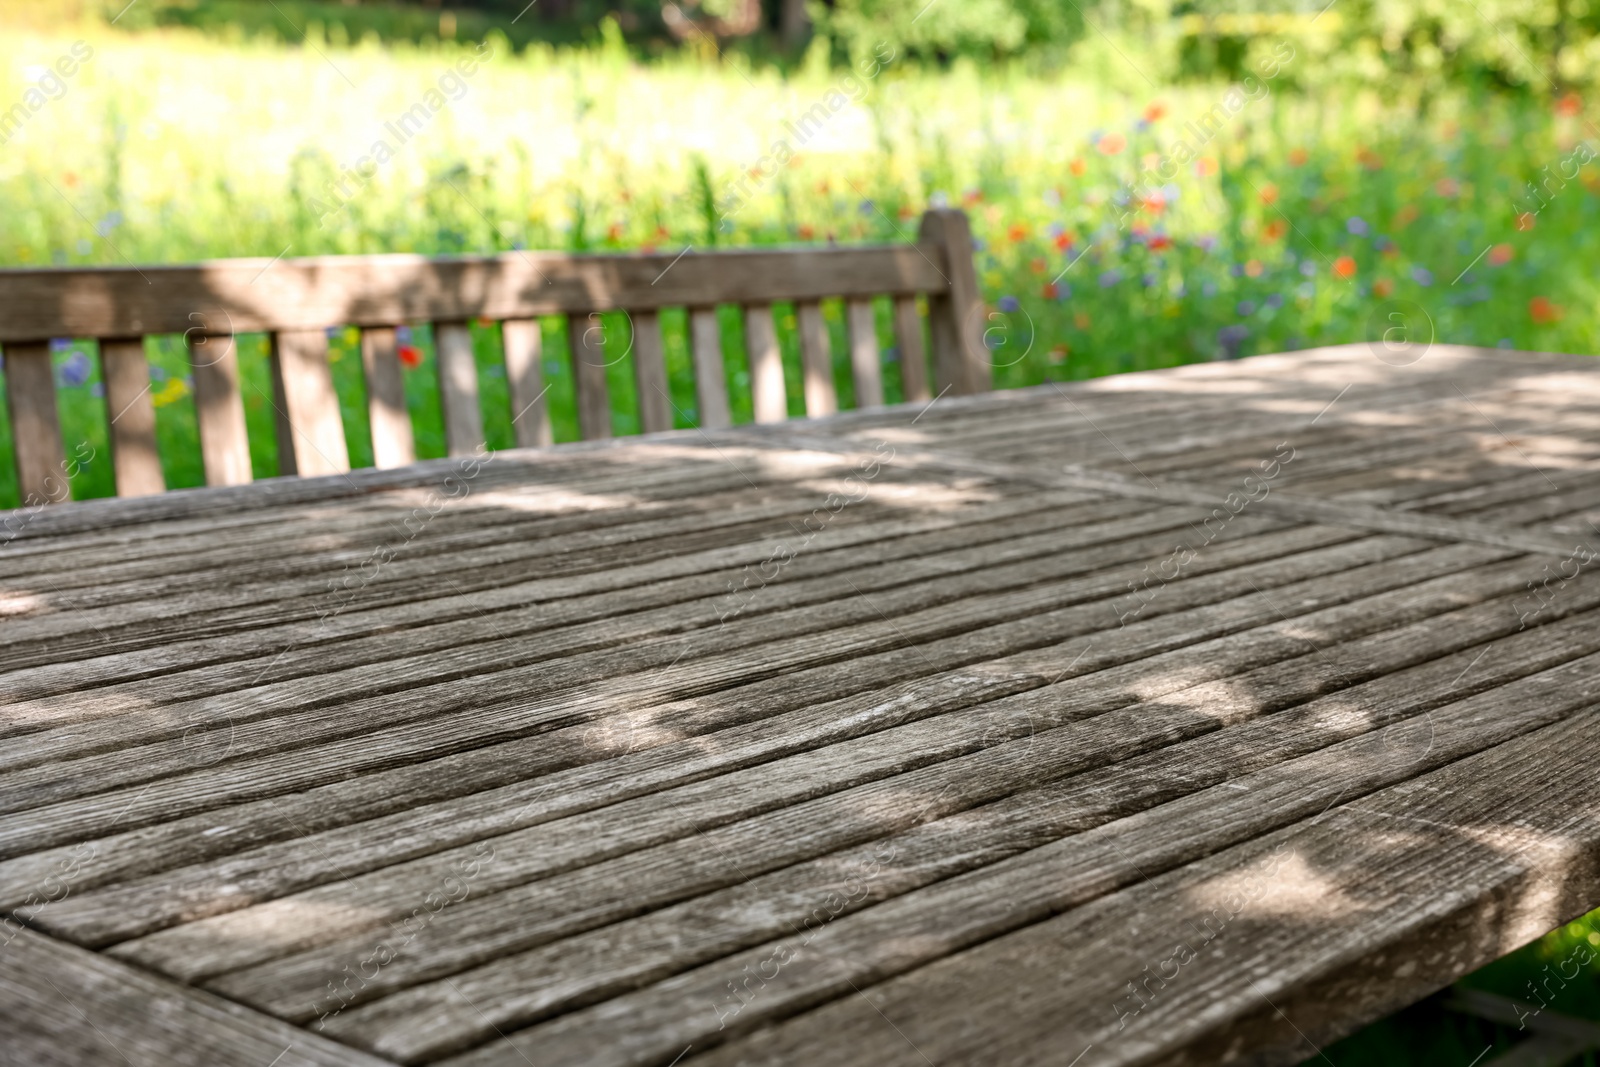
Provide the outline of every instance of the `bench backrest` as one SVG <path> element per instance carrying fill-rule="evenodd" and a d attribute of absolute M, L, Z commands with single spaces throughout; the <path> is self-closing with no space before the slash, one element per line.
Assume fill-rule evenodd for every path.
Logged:
<path fill-rule="evenodd" d="M 65 458 L 51 370 L 51 338 L 93 338 L 99 343 L 117 493 L 126 497 L 164 490 L 143 337 L 179 333 L 187 337 L 206 484 L 237 485 L 252 478 L 234 335 L 262 331 L 269 335 L 281 474 L 317 475 L 349 470 L 349 458 L 328 359 L 328 328 L 359 328 L 375 465 L 398 466 L 414 460 L 414 442 L 402 389 L 396 330 L 404 324 L 432 323 L 447 452 L 468 455 L 485 441 L 469 321 L 499 320 L 518 446 L 551 444 L 550 420 L 543 398 L 540 316 L 566 315 L 580 435 L 589 440 L 612 435 L 605 355 L 589 318 L 598 312 L 625 311 L 630 317 L 640 423 L 645 433 L 673 428 L 658 315 L 661 308 L 687 308 L 700 427 L 719 428 L 731 423 L 716 305 L 734 304 L 743 309 L 752 406 L 757 422 L 782 421 L 788 412 L 772 303 L 796 304 L 807 416 L 831 413 L 837 406 L 821 299 L 842 298 L 847 305 L 851 363 L 858 407 L 884 402 L 871 298 L 891 297 L 905 399 L 930 397 L 918 297 L 926 298 L 935 390 L 967 395 L 990 387 L 969 225 L 961 211 L 926 212 L 915 244 L 588 256 L 523 251 L 485 257 L 347 256 L 274 260 L 224 260 L 176 267 L 0 269 L 0 336 L 20 495 L 25 505 L 65 499 Z"/>

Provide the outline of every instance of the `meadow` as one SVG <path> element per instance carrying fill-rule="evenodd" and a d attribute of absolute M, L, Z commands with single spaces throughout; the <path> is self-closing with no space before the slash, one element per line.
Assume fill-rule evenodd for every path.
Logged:
<path fill-rule="evenodd" d="M 1582 99 L 1405 85 L 1312 92 L 1296 86 L 1313 54 L 1305 41 L 1273 41 L 1241 86 L 1194 84 L 1136 93 L 1121 80 L 960 61 L 936 71 L 881 53 L 870 69 L 837 65 L 819 48 L 788 71 L 685 54 L 640 63 L 609 25 L 592 48 L 516 47 L 495 33 L 482 43 L 350 41 L 311 25 L 301 45 L 260 37 L 223 40 L 176 28 L 130 32 L 91 22 L 11 34 L 0 46 L 0 101 L 19 100 L 47 66 L 76 47 L 91 54 L 0 147 L 0 265 L 169 262 L 211 257 L 402 251 L 442 253 L 530 248 L 594 250 L 905 239 L 928 204 L 958 204 L 971 214 L 1000 387 L 1379 337 L 1398 326 L 1412 338 L 1587 353 L 1600 347 L 1593 263 L 1600 252 L 1600 167 L 1586 161 L 1591 126 Z M 73 479 L 76 498 L 112 492 L 93 346 L 63 338 L 57 356 L 65 437 L 96 451 Z M 170 486 L 201 482 L 184 355 L 176 337 L 152 341 L 161 443 Z M 264 338 L 245 338 L 241 348 L 257 476 L 275 473 Z M 388 122 L 437 87 L 446 106 L 369 179 L 350 170 Z M 408 388 L 424 456 L 443 452 L 426 328 L 416 330 Z M 354 333 L 334 336 L 335 368 L 356 464 L 369 456 Z M 791 121 L 834 92 L 848 100 L 784 165 L 749 174 Z M 511 442 L 492 326 L 478 329 L 491 446 Z M 694 415 L 682 321 L 668 320 L 668 348 L 684 422 Z M 558 440 L 577 436 L 567 367 L 551 357 Z M 749 418 L 736 315 L 725 323 L 737 416 Z M 625 366 L 613 382 L 619 430 L 637 425 Z M 850 390 L 838 309 L 832 310 L 844 398 Z M 0 456 L 0 505 L 16 500 L 7 455 Z M 797 376 L 792 318 L 779 324 Z"/>

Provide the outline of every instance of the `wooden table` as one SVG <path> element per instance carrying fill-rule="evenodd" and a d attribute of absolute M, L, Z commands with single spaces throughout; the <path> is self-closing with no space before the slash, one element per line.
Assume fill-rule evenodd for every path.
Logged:
<path fill-rule="evenodd" d="M 0 1056 L 32 1064 L 982 1064 L 1289 1063 L 1600 903 L 1600 584 L 1593 576 L 1600 510 L 1600 365 L 1591 359 L 1434 347 L 1400 368 L 1355 345 L 763 427 L 669 435 L 12 514 L 0 564 L 5 748 L 0 776 L 0 907 L 12 916 L 0 954 Z"/>

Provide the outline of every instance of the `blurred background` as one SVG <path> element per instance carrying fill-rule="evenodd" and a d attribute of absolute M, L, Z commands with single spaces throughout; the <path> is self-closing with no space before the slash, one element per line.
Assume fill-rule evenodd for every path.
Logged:
<path fill-rule="evenodd" d="M 237 256 L 641 249 L 907 240 L 927 206 L 959 205 L 971 215 L 999 387 L 1404 334 L 1406 339 L 1594 354 L 1600 341 L 1600 172 L 1595 79 L 1600 77 L 1600 2 L 1589 0 L 728 0 L 489 0 L 406 4 L 326 0 L 0 0 L 0 266 L 154 263 Z M 1318 1063 L 1467 1064 L 1487 1043 L 1509 1048 L 1515 1030 L 1458 1014 L 1434 998 L 1327 1051 Z M 1582 976 L 1554 990 L 1550 1009 L 1600 1019 L 1596 922 L 1577 922 L 1466 981 L 1526 1001 L 1553 963 L 1590 955 Z M 66 437 L 97 446 L 72 483 L 75 498 L 112 494 L 98 361 L 91 343 L 60 339 L 54 359 Z M 149 341 L 167 485 L 202 484 L 182 338 Z M 427 328 L 402 337 L 420 456 L 444 454 Z M 240 339 L 256 476 L 276 473 L 264 339 Z M 371 462 L 354 331 L 333 337 L 334 367 L 356 466 Z M 494 325 L 477 324 L 490 445 L 512 443 Z M 667 318 L 666 343 L 676 405 L 691 418 L 694 399 L 682 322 Z M 553 355 L 547 364 L 558 440 L 577 437 L 569 368 Z M 0 428 L 0 507 L 16 506 L 9 442 Z M 841 315 L 832 308 L 842 402 L 852 401 Z M 613 384 L 619 431 L 632 419 L 626 375 Z M 778 323 L 788 362 L 795 363 L 792 314 Z M 738 351 L 743 325 L 731 314 L 722 335 Z M 546 352 L 564 352 L 559 321 Z"/>
<path fill-rule="evenodd" d="M 462 253 L 512 249 L 611 250 L 906 239 L 928 205 L 961 205 L 972 217 L 1000 387 L 1385 336 L 1585 353 L 1596 351 L 1600 189 L 1591 80 L 1600 75 L 1600 3 L 1584 0 L 914 0 L 489 0 L 403 4 L 330 0 L 0 0 L 0 265 L 106 264 L 368 252 Z M 153 347 L 169 487 L 200 484 L 182 351 L 176 339 Z M 67 436 L 94 442 L 104 420 L 75 421 L 74 393 L 99 390 L 93 348 L 63 340 L 58 358 Z M 444 452 L 430 372 L 410 376 L 422 456 Z M 259 476 L 275 472 L 265 391 L 246 383 Z M 681 325 L 668 321 L 668 356 L 686 413 L 694 406 Z M 357 454 L 365 437 L 358 368 L 337 366 Z M 557 440 L 577 436 L 565 367 L 551 365 Z M 109 463 L 94 462 L 74 477 L 74 497 L 111 494 Z M 407 344 L 410 364 L 431 372 L 431 342 L 424 327 Z M 13 502 L 9 456 L 0 456 L 0 504 Z M 510 444 L 509 421 L 489 417 L 490 445 Z M 626 380 L 618 380 L 620 432 L 630 430 Z M 336 358 L 355 351 L 355 333 L 334 340 Z M 737 315 L 723 333 L 739 344 Z"/>

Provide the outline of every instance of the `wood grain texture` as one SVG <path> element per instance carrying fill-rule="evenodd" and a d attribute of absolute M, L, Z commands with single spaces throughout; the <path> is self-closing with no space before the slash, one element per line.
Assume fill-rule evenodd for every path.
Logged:
<path fill-rule="evenodd" d="M 921 312 L 917 296 L 900 296 L 893 299 L 894 321 L 903 398 L 907 402 L 925 402 L 931 399 Z"/>
<path fill-rule="evenodd" d="M 750 305 L 745 310 L 745 334 L 754 419 L 758 423 L 782 422 L 789 416 L 783 364 L 771 304 Z"/>
<path fill-rule="evenodd" d="M 691 352 L 694 368 L 698 415 L 697 424 L 703 429 L 721 429 L 732 425 L 720 328 L 715 307 L 696 307 L 689 310 Z"/>
<path fill-rule="evenodd" d="M 641 429 L 645 433 L 669 432 L 674 426 L 673 409 L 665 363 L 659 315 L 656 311 L 640 311 L 630 315 L 633 344 L 632 353 Z"/>
<path fill-rule="evenodd" d="M 197 312 L 229 321 L 234 332 L 405 324 L 409 322 L 520 318 L 613 310 L 637 311 L 720 302 L 739 303 L 934 291 L 944 286 L 943 244 L 730 250 L 684 255 L 639 253 L 578 255 L 524 251 L 492 256 L 427 257 L 416 255 L 338 256 L 278 260 L 234 259 L 179 266 L 7 269 L 0 272 L 0 342 L 37 342 L 52 336 L 125 336 L 184 332 Z"/>
<path fill-rule="evenodd" d="M 181 1067 L 338 1067 L 384 1067 L 386 1061 L 208 994 L 156 977 L 8 922 L 0 927 L 5 938 L 0 957 L 0 1051 L 7 1063 L 62 1067 L 124 1067 L 128 1064 L 172 1064 Z"/>
<path fill-rule="evenodd" d="M 50 347 L 43 343 L 10 343 L 3 350 L 5 383 L 12 430 L 12 444 L 17 475 L 18 494 L 25 508 L 70 500 L 70 492 L 55 394 Z"/>
<path fill-rule="evenodd" d="M 365 328 L 361 334 L 361 352 L 375 467 L 381 469 L 403 466 L 415 462 L 415 447 L 411 420 L 404 393 L 403 373 L 398 354 L 397 329 L 382 326 Z"/>
<path fill-rule="evenodd" d="M 165 484 L 156 439 L 156 425 L 149 371 L 142 339 L 101 340 L 99 346 L 116 491 L 119 496 L 132 497 L 164 492 Z"/>
<path fill-rule="evenodd" d="M 554 443 L 546 386 L 543 380 L 542 324 L 536 319 L 509 319 L 501 323 L 503 350 L 511 400 L 514 438 L 518 447 L 545 447 Z"/>
<path fill-rule="evenodd" d="M 205 335 L 197 332 L 187 335 L 202 461 L 208 486 L 233 486 L 248 483 L 253 477 L 237 359 L 237 346 L 234 336 Z M 280 398 L 274 405 L 279 417 L 283 417 L 284 409 Z"/>
<path fill-rule="evenodd" d="M 855 392 L 855 402 L 858 409 L 883 407 L 884 397 L 874 306 L 871 300 L 851 300 L 846 303 L 852 374 Z"/>
<path fill-rule="evenodd" d="M 1346 347 L 827 415 L 798 427 L 761 423 L 381 470 L 14 513 L 0 631 L 0 911 L 108 967 L 128 1033 L 173 1033 L 170 992 L 400 1062 L 585 1064 L 889 1062 L 1059 1062 L 1288 1064 L 1326 1042 L 1600 902 L 1594 814 L 1600 599 L 1584 522 L 1600 508 L 1600 377 L 1592 360 L 1439 346 L 1407 369 Z M 96 1059 L 37 998 L 7 990 L 0 946 L 0 995 L 20 1003 L 19 1046 Z M 1199 942 L 1174 976 L 1156 932 L 1196 929 Z M 859 332 L 865 294 L 844 293 L 846 336 Z M 765 338 L 744 307 L 753 380 Z M 1240 486 L 1278 454 L 1269 493 Z"/>
<path fill-rule="evenodd" d="M 836 390 L 833 378 L 831 342 L 820 304 L 814 301 L 796 303 L 796 308 L 802 363 L 802 376 L 806 415 L 813 418 L 832 414 L 838 410 Z"/>
<path fill-rule="evenodd" d="M 935 384 L 941 391 L 948 388 L 953 395 L 968 395 L 992 389 L 989 355 L 984 345 L 984 307 L 972 261 L 972 240 L 969 222 L 961 211 L 950 209 L 926 211 L 919 227 L 919 242 L 940 246 L 944 253 L 940 260 L 943 284 L 928 291 L 930 333 L 933 343 Z"/>
<path fill-rule="evenodd" d="M 567 317 L 567 333 L 576 394 L 577 411 L 580 434 L 584 440 L 603 440 L 612 437 L 611 406 L 607 377 L 608 357 L 605 345 L 605 328 L 598 313 L 574 314 Z"/>
<path fill-rule="evenodd" d="M 438 322 L 433 326 L 441 404 L 444 419 L 447 451 L 450 456 L 469 456 L 485 446 L 477 371 L 469 327 L 465 322 Z"/>
<path fill-rule="evenodd" d="M 286 453 L 292 455 L 294 472 L 301 476 L 319 476 L 347 472 L 350 468 L 341 414 L 328 359 L 328 338 L 323 330 L 293 330 L 271 334 L 271 355 L 272 371 L 285 418 L 279 424 L 287 433 L 279 439 L 280 464 Z"/>

